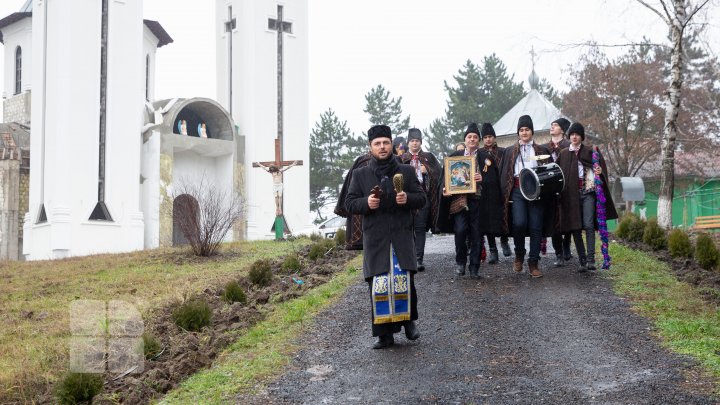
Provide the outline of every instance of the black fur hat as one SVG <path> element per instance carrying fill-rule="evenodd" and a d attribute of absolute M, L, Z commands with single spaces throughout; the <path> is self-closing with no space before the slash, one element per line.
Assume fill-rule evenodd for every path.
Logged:
<path fill-rule="evenodd" d="M 496 133 L 495 133 L 494 129 L 490 123 L 483 123 L 482 126 L 481 133 L 481 137 L 485 137 L 487 135 L 491 135 L 495 137 L 496 137 Z"/>
<path fill-rule="evenodd" d="M 407 138 L 408 142 L 414 139 L 420 140 L 422 143 L 422 133 L 419 129 L 415 128 L 410 128 L 408 132 Z"/>
<path fill-rule="evenodd" d="M 524 115 L 520 117 L 519 118 L 517 128 L 518 133 L 519 135 L 519 130 L 524 127 L 526 127 L 530 129 L 533 134 L 534 134 L 534 129 L 532 120 L 530 116 L 528 115 Z"/>
<path fill-rule="evenodd" d="M 480 133 L 480 132 L 476 123 L 475 124 L 474 122 L 469 124 L 465 132 L 465 136 L 470 133 L 474 133 L 478 135 L 479 137 Z"/>
<path fill-rule="evenodd" d="M 383 137 L 391 138 L 392 140 L 392 135 L 390 127 L 385 125 L 375 125 L 369 129 L 368 134 L 369 142 L 376 138 Z"/>
<path fill-rule="evenodd" d="M 576 122 L 571 125 L 570 126 L 568 130 L 568 136 L 572 135 L 574 133 L 580 135 L 583 141 L 585 140 L 585 132 L 584 127 L 581 123 L 577 122 Z"/>
<path fill-rule="evenodd" d="M 561 117 L 552 122 L 552 123 L 556 123 L 560 126 L 563 131 L 563 133 L 567 133 L 568 129 L 570 126 L 570 121 L 566 119 Z"/>

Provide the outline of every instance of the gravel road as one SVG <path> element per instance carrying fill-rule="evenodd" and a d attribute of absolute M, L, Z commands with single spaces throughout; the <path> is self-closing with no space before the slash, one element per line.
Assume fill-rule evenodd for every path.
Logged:
<path fill-rule="evenodd" d="M 690 359 L 668 353 L 652 335 L 650 323 L 630 311 L 628 303 L 612 293 L 609 281 L 594 273 L 577 274 L 571 266 L 550 270 L 551 258 L 540 261 L 546 277 L 532 280 L 526 273 L 516 274 L 512 271 L 512 257 L 502 258 L 499 264 L 481 266 L 481 279 L 454 276 L 454 250 L 452 237 L 429 237 L 426 252 L 427 270 L 416 277 L 418 294 L 420 339 L 410 343 L 402 334 L 396 335 L 396 346 L 385 350 L 372 350 L 367 285 L 360 281 L 349 289 L 336 305 L 319 316 L 316 325 L 300 340 L 303 347 L 286 373 L 257 396 L 236 398 L 238 403 L 315 404 L 413 404 L 417 403 L 474 404 L 603 403 L 608 404 L 697 404 L 716 403 L 712 398 L 692 392 L 684 373 L 694 364 Z"/>

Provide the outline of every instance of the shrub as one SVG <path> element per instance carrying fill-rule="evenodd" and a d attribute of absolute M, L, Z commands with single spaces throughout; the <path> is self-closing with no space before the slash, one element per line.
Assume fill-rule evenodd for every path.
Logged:
<path fill-rule="evenodd" d="M 273 274 L 272 273 L 270 261 L 266 259 L 260 259 L 255 262 L 251 267 L 248 277 L 253 284 L 260 286 L 266 286 L 271 283 Z"/>
<path fill-rule="evenodd" d="M 321 234 L 318 232 L 314 232 L 310 234 L 310 237 L 311 241 L 316 242 L 322 239 L 323 238 Z"/>
<path fill-rule="evenodd" d="M 693 249 L 690 240 L 689 236 L 683 229 L 676 228 L 671 231 L 668 237 L 668 248 L 669 252 L 672 257 L 684 257 L 691 258 L 693 255 Z"/>
<path fill-rule="evenodd" d="M 708 270 L 718 265 L 720 261 L 720 253 L 709 235 L 705 234 L 699 234 L 696 243 L 695 257 L 701 267 Z"/>
<path fill-rule="evenodd" d="M 336 246 L 334 239 L 324 239 L 312 245 L 308 255 L 309 258 L 314 261 L 322 257 L 330 250 Z"/>
<path fill-rule="evenodd" d="M 68 373 L 56 386 L 55 396 L 59 403 L 64 404 L 75 404 L 83 402 L 92 403 L 93 398 L 102 390 L 103 382 L 101 375 L 81 373 Z"/>
<path fill-rule="evenodd" d="M 178 326 L 189 331 L 198 331 L 202 329 L 202 327 L 210 325 L 212 313 L 210 306 L 206 301 L 200 298 L 194 298 L 187 301 L 175 309 L 172 314 L 173 319 Z"/>
<path fill-rule="evenodd" d="M 161 350 L 161 346 L 159 342 L 155 336 L 147 332 L 142 335 L 144 355 L 146 359 L 150 359 L 158 355 Z"/>
<path fill-rule="evenodd" d="M 628 213 L 623 216 L 617 229 L 616 234 L 619 238 L 632 242 L 637 242 L 642 240 L 645 226 L 645 221 L 641 219 L 633 213 Z"/>
<path fill-rule="evenodd" d="M 246 295 L 244 291 L 237 281 L 231 281 L 226 284 L 222 296 L 225 301 L 232 303 L 239 302 L 237 303 L 245 304 L 247 300 Z"/>
<path fill-rule="evenodd" d="M 336 231 L 335 238 L 335 242 L 337 246 L 341 246 L 341 247 L 345 245 L 346 237 L 346 233 L 345 228 L 340 228 Z"/>
<path fill-rule="evenodd" d="M 655 251 L 665 249 L 667 246 L 667 238 L 664 229 L 659 226 L 656 218 L 651 218 L 646 224 L 644 229 L 643 236 L 643 242 L 649 246 Z"/>
<path fill-rule="evenodd" d="M 287 256 L 281 266 L 282 270 L 289 272 L 293 272 L 298 271 L 302 269 L 302 265 L 297 255 L 292 254 Z"/>

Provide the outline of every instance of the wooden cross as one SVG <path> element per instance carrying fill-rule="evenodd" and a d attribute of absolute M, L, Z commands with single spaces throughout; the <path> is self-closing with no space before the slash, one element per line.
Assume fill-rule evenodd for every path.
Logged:
<path fill-rule="evenodd" d="M 273 176 L 273 191 L 275 199 L 276 209 L 276 216 L 273 227 L 275 231 L 276 240 L 283 240 L 283 234 L 285 230 L 289 231 L 283 215 L 283 172 L 294 166 L 302 166 L 303 160 L 287 161 L 281 160 L 280 139 L 275 138 L 275 160 L 267 162 L 253 162 L 253 167 L 261 167 Z"/>
<path fill-rule="evenodd" d="M 277 5 L 277 19 L 271 18 L 268 19 L 268 29 L 278 32 L 277 33 L 277 112 L 278 138 L 280 142 L 280 157 L 275 160 L 282 160 L 283 136 L 283 33 L 292 33 L 292 23 L 283 20 L 283 5 Z"/>
<path fill-rule="evenodd" d="M 232 69 L 233 65 L 233 44 L 232 39 L 233 31 L 236 27 L 236 19 L 233 15 L 232 6 L 228 6 L 228 21 L 224 21 L 225 31 L 228 37 L 228 101 L 229 111 L 231 115 L 233 113 L 232 104 L 232 91 L 233 85 L 232 81 L 233 75 Z"/>

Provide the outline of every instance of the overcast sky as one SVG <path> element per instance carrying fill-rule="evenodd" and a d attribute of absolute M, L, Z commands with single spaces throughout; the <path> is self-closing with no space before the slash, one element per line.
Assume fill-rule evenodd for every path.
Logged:
<path fill-rule="evenodd" d="M 425 129 L 434 118 L 442 116 L 446 103 L 443 80 L 449 81 L 468 58 L 479 64 L 483 57 L 495 53 L 503 60 L 515 78 L 525 81 L 531 70 L 530 49 L 533 45 L 538 55 L 536 72 L 558 88 L 566 90 L 567 69 L 587 48 L 565 46 L 590 40 L 605 44 L 617 44 L 640 40 L 644 34 L 655 41 L 665 41 L 666 29 L 657 16 L 631 0 L 514 0 L 492 1 L 464 0 L 372 0 L 356 1 L 334 0 L 309 0 L 310 68 L 309 120 L 311 128 L 322 112 L 332 107 L 357 135 L 369 127 L 364 108 L 364 95 L 373 87 L 382 83 L 395 97 L 403 96 L 402 105 L 413 126 Z M 175 41 L 158 51 L 156 94 L 157 99 L 198 96 L 215 98 L 215 40 L 213 33 L 215 0 L 144 0 L 145 18 L 159 20 Z M 19 10 L 25 0 L 0 0 L 0 18 Z M 711 25 L 714 51 L 720 51 L 719 22 Z M 713 21 L 720 21 L 718 0 L 712 0 Z M 607 53 L 616 54 L 622 48 L 607 48 Z"/>

